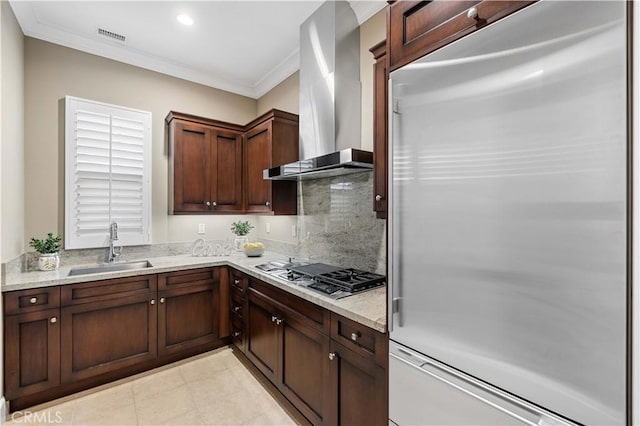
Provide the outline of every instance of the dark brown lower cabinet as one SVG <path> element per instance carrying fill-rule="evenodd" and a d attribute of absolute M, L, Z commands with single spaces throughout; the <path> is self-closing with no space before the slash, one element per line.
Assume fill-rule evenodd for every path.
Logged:
<path fill-rule="evenodd" d="M 59 316 L 60 312 L 58 308 L 7 316 L 5 321 L 5 396 L 8 400 L 29 394 L 47 390 L 60 384 L 60 333 Z"/>
<path fill-rule="evenodd" d="M 246 322 L 246 356 L 253 364 L 308 421 L 315 425 L 387 425 L 386 335 L 330 313 L 315 305 L 254 280 L 250 280 L 248 292 L 248 310 L 244 318 Z M 341 339 L 345 340 L 345 344 L 339 343 Z"/>
<path fill-rule="evenodd" d="M 183 351 L 213 342 L 218 341 L 219 327 L 219 318 L 217 309 L 218 301 L 217 287 L 206 285 L 178 288 L 159 292 L 158 317 L 158 355 L 162 356 Z"/>
<path fill-rule="evenodd" d="M 362 425 L 371 426 L 388 424 L 386 370 L 369 359 L 331 340 L 331 350 L 330 375 L 333 381 L 332 388 L 336 390 L 331 401 L 331 412 L 334 416 L 328 424 L 347 425 Z"/>
<path fill-rule="evenodd" d="M 61 362 L 60 366 L 62 383 L 68 383 L 88 378 L 154 359 L 157 354 L 157 310 L 155 293 L 145 293 L 137 295 L 97 302 L 61 307 Z"/>
<path fill-rule="evenodd" d="M 5 397 L 10 401 L 12 410 L 24 408 L 117 379 L 189 356 L 228 344 L 229 326 L 228 288 L 224 292 L 224 300 L 220 300 L 221 283 L 228 287 L 228 281 L 220 280 L 219 268 L 199 268 L 160 274 L 152 274 L 9 292 L 4 294 L 5 330 Z M 226 317 L 223 322 L 222 308 Z"/>

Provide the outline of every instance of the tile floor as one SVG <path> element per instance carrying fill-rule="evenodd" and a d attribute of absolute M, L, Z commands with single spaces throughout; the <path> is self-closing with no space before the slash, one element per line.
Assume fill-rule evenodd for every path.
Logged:
<path fill-rule="evenodd" d="M 124 426 L 131 425 L 289 425 L 296 424 L 260 384 L 235 357 L 230 348 L 224 348 L 126 379 L 33 408 L 21 417 L 16 414 L 5 425 L 60 425 L 87 426 L 110 425 Z"/>

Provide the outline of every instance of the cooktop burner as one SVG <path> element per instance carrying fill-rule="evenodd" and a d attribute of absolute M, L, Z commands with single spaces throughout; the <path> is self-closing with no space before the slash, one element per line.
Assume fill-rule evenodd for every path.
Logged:
<path fill-rule="evenodd" d="M 342 268 L 321 263 L 304 264 L 304 263 L 281 265 L 279 261 L 256 266 L 258 268 L 274 276 L 287 281 L 293 284 L 309 288 L 333 299 L 337 299 L 349 296 L 356 293 L 385 285 L 385 277 L 381 275 L 351 268 Z"/>

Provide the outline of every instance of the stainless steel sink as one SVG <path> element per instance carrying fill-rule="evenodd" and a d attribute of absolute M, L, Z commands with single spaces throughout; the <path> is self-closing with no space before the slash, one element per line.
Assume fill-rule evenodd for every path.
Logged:
<path fill-rule="evenodd" d="M 68 276 L 72 276 L 103 273 L 109 272 L 129 270 L 140 269 L 148 268 L 153 266 L 148 260 L 144 260 L 142 261 L 129 262 L 119 263 L 114 263 L 95 266 L 89 267 L 85 267 L 73 268 L 69 271 Z"/>

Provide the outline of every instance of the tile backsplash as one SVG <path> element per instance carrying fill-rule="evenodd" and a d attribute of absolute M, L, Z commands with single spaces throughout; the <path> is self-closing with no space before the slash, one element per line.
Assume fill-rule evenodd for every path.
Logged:
<path fill-rule="evenodd" d="M 377 219 L 372 208 L 373 174 L 369 172 L 298 182 L 298 215 L 296 219 L 299 240 L 295 244 L 261 238 L 268 250 L 290 256 L 345 267 L 351 267 L 384 274 L 386 267 L 386 221 Z M 125 261 L 144 258 L 187 254 L 191 253 L 193 241 L 154 244 L 143 246 L 126 247 L 118 261 Z M 61 263 L 66 264 L 100 263 L 106 260 L 107 248 L 78 250 L 61 250 Z M 32 271 L 37 268 L 37 252 L 27 252 L 20 257 L 3 265 L 3 273 Z"/>
<path fill-rule="evenodd" d="M 293 256 L 344 267 L 352 267 L 385 274 L 386 262 L 386 221 L 377 219 L 372 208 L 373 174 L 368 172 L 299 182 L 298 193 L 298 214 L 297 221 L 299 240 L 297 245 L 278 242 L 265 239 L 265 243 L 270 250 Z"/>

